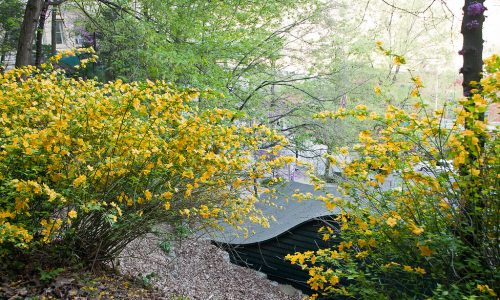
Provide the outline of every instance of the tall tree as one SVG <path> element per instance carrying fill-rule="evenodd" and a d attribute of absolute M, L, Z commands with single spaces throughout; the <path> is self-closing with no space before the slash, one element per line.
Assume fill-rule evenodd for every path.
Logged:
<path fill-rule="evenodd" d="M 55 1 L 45 0 L 28 0 L 26 6 L 17 45 L 16 62 L 16 67 L 27 65 L 31 63 L 33 43 L 36 36 L 36 45 L 35 64 L 39 64 L 41 62 L 42 50 L 42 38 L 47 14 L 50 6 L 55 7 L 52 11 L 52 27 L 51 54 L 54 55 L 56 51 L 56 42 L 55 38 L 56 26 L 56 14 L 60 5 L 68 1 L 69 0 L 59 0 Z M 103 3 L 107 6 L 117 9 L 122 9 L 120 5 L 107 0 L 94 0 L 89 2 L 94 4 L 99 3 Z"/>
<path fill-rule="evenodd" d="M 463 36 L 463 47 L 460 53 L 463 57 L 463 66 L 460 71 L 463 75 L 463 95 L 469 100 L 464 103 L 464 108 L 470 115 L 465 124 L 466 129 L 472 132 L 476 132 L 476 121 L 484 122 L 484 112 L 480 111 L 473 96 L 481 90 L 480 80 L 481 82 L 483 67 L 483 42 L 482 31 L 485 18 L 483 13 L 486 9 L 484 5 L 484 0 L 466 0 L 463 8 L 464 16 L 462 21 L 461 32 Z M 464 194 L 463 221 L 463 227 L 471 228 L 471 230 L 462 235 L 464 242 L 477 247 L 482 243 L 483 236 L 481 236 L 483 224 L 483 213 L 480 211 L 486 207 L 485 201 L 481 195 L 482 191 L 477 186 L 469 190 Z M 485 141 L 481 134 L 478 134 L 479 140 L 478 145 L 469 144 L 466 149 L 470 156 L 471 160 L 471 166 L 461 168 L 460 172 L 462 176 L 470 176 L 470 170 L 475 163 L 479 160 L 484 153 Z"/>
<path fill-rule="evenodd" d="M 462 21 L 461 32 L 463 36 L 463 47 L 460 53 L 463 57 L 463 65 L 461 72 L 463 75 L 463 92 L 465 97 L 471 97 L 471 89 L 477 88 L 477 86 L 471 85 L 471 82 L 479 83 L 482 77 L 483 61 L 482 55 L 483 53 L 483 42 L 482 29 L 485 18 L 483 14 L 486 9 L 484 5 L 485 0 L 466 0 L 463 8 L 464 16 Z"/>
<path fill-rule="evenodd" d="M 296 29 L 310 23 L 317 11 L 317 1 L 304 0 L 298 1 L 283 0 L 261 1 L 243 1 L 235 0 L 220 2 L 175 0 L 169 1 L 141 0 L 140 10 L 134 10 L 134 1 L 129 1 L 127 11 L 92 5 L 80 7 L 92 18 L 87 20 L 86 32 L 98 31 L 100 37 L 98 53 L 107 69 L 108 79 L 121 78 L 126 80 L 161 79 L 183 86 L 202 88 L 211 88 L 228 96 L 222 101 L 209 103 L 242 111 L 248 114 L 250 119 L 261 121 L 268 119 L 269 107 L 276 107 L 268 103 L 273 101 L 272 89 L 296 88 L 299 83 L 318 77 L 304 72 L 297 72 L 286 70 L 290 65 L 286 48 L 306 33 L 297 34 Z"/>
<path fill-rule="evenodd" d="M 44 0 L 28 0 L 27 2 L 19 37 L 19 38 L 16 56 L 16 67 L 20 67 L 31 63 L 31 59 L 33 43 L 36 34 L 36 30 L 42 10 L 44 4 Z"/>
<path fill-rule="evenodd" d="M 45 25 L 45 23 L 48 11 L 49 4 L 49 0 L 45 0 L 42 9 L 39 19 L 38 23 L 38 27 L 36 33 L 36 40 L 35 61 L 35 65 L 38 66 L 41 64 L 42 57 L 43 53 L 43 37 Z"/>

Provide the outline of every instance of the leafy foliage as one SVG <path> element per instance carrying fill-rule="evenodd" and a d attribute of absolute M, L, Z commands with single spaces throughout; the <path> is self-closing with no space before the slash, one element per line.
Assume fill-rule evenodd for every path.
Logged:
<path fill-rule="evenodd" d="M 11 51 L 15 49 L 17 45 L 20 27 L 23 11 L 23 5 L 22 1 L 16 0 L 2 0 L 0 3 L 0 55 L 2 56 L 2 60 L 0 63 L 3 63 L 4 55 Z"/>
<path fill-rule="evenodd" d="M 337 247 L 288 255 L 287 259 L 309 271 L 311 288 L 325 295 L 342 295 L 347 297 L 369 299 L 410 299 L 432 297 L 439 299 L 476 299 L 497 298 L 495 289 L 499 286 L 498 263 L 498 218 L 500 211 L 498 174 L 500 165 L 498 128 L 489 129 L 481 117 L 489 105 L 498 105 L 500 85 L 500 58 L 496 55 L 486 60 L 485 76 L 469 98 L 464 98 L 455 109 L 455 118 L 451 122 L 445 122 L 444 110 L 428 111 L 418 93 L 412 93 L 414 111 L 410 113 L 390 105 L 384 115 L 369 111 L 365 105 L 359 105 L 353 110 L 340 109 L 336 112 L 323 112 L 317 117 L 340 119 L 347 117 L 374 121 L 380 124 L 379 131 L 364 131 L 359 134 L 359 143 L 353 147 L 355 158 L 338 162 L 333 155 L 328 157 L 333 164 L 338 164 L 347 178 L 341 187 L 345 197 L 336 199 L 332 194 L 322 199 L 328 207 L 340 207 L 343 212 L 338 218 L 342 232 L 337 232 L 333 229 L 323 228 L 323 237 L 327 239 L 340 234 L 343 240 Z M 419 77 L 413 77 L 414 89 L 419 90 L 423 85 Z M 348 149 L 340 149 L 339 154 L 348 155 Z M 394 186 L 390 187 L 387 181 L 391 181 Z"/>
<path fill-rule="evenodd" d="M 315 78 L 307 74 L 284 70 L 291 64 L 288 58 L 292 57 L 287 46 L 299 36 L 305 35 L 301 26 L 309 26 L 318 11 L 319 1 L 290 1 L 286 0 L 258 1 L 227 1 L 221 2 L 176 0 L 172 1 L 143 0 L 139 10 L 133 5 L 138 1 L 124 1 L 123 6 L 129 9 L 128 13 L 108 8 L 90 10 L 93 18 L 84 22 L 87 32 L 98 32 L 98 53 L 106 70 L 106 80 L 119 78 L 125 81 L 149 79 L 162 79 L 184 87 L 209 88 L 227 95 L 216 103 L 221 107 L 243 111 L 248 115 L 248 120 L 254 119 L 261 124 L 268 124 L 270 112 L 274 115 L 280 115 L 279 106 L 291 96 L 303 103 L 304 94 L 299 98 L 294 96 L 301 93 L 295 86 L 308 79 Z M 206 103 L 207 107 L 214 103 Z M 308 105 L 303 105 L 299 111 Z"/>
<path fill-rule="evenodd" d="M 237 126 L 229 122 L 234 113 L 224 109 L 199 110 L 199 104 L 220 96 L 209 91 L 203 92 L 193 89 L 177 90 L 163 81 L 154 81 L 124 83 L 119 80 L 103 84 L 95 81 L 68 77 L 66 73 L 47 62 L 39 69 L 30 66 L 5 72 L 0 77 L 0 197 L 0 245 L 1 259 L 6 260 L 13 252 L 32 253 L 43 248 L 45 253 L 63 258 L 78 258 L 81 263 L 111 259 L 130 241 L 160 223 L 178 224 L 189 220 L 214 226 L 218 218 L 238 227 L 247 217 L 253 222 L 268 225 L 267 220 L 255 206 L 254 185 L 272 168 L 280 166 L 287 158 L 259 161 L 252 160 L 252 155 L 262 144 L 273 144 L 269 151 L 278 151 L 286 140 L 264 126 Z M 53 63 L 75 52 L 67 51 L 52 58 Z M 82 66 L 95 60 L 96 55 L 82 60 Z M 78 53 L 93 51 L 82 48 Z"/>
<path fill-rule="evenodd" d="M 236 76 L 247 68 L 258 70 L 266 65 L 273 56 L 277 57 L 282 47 L 283 40 L 278 31 L 285 16 L 296 18 L 293 10 L 307 1 L 255 1 L 251 2 L 231 1 L 218 2 L 177 0 L 173 1 L 141 0 L 141 10 L 135 10 L 134 1 L 125 1 L 120 4 L 134 12 L 129 14 L 110 9 L 102 9 L 94 11 L 95 20 L 87 23 L 87 31 L 98 31 L 101 36 L 99 40 L 99 55 L 108 68 L 111 77 L 131 80 L 144 79 L 162 79 L 181 85 L 201 88 L 208 87 L 221 91 L 227 91 L 226 84 L 231 85 L 236 84 L 231 77 Z"/>

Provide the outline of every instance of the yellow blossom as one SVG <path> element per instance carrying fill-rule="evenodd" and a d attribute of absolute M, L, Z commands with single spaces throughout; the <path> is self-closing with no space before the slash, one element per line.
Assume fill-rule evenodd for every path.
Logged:
<path fill-rule="evenodd" d="M 393 62 L 396 66 L 397 65 L 405 64 L 406 62 L 404 57 L 397 55 L 395 57 L 394 55 Z"/>
<path fill-rule="evenodd" d="M 78 187 L 83 184 L 86 180 L 87 179 L 86 175 L 80 175 L 80 176 L 76 178 L 73 182 L 73 186 L 76 187 Z"/>
<path fill-rule="evenodd" d="M 77 212 L 74 210 L 72 210 L 68 212 L 68 216 L 71 220 L 72 219 L 77 217 Z"/>
<path fill-rule="evenodd" d="M 477 288 L 480 292 L 488 294 L 493 297 L 495 297 L 497 296 L 496 292 L 487 285 L 482 285 L 478 284 L 477 287 Z"/>
<path fill-rule="evenodd" d="M 416 76 L 412 78 L 412 80 L 415 84 L 417 88 L 419 88 L 423 87 L 423 84 L 421 78 L 418 76 Z"/>
<path fill-rule="evenodd" d="M 172 198 L 173 194 L 173 193 L 168 191 L 163 193 L 162 192 L 162 197 L 167 200 L 170 200 Z"/>
<path fill-rule="evenodd" d="M 144 193 L 145 199 L 149 201 L 150 200 L 152 199 L 152 194 L 149 190 L 145 190 Z"/>
<path fill-rule="evenodd" d="M 330 285 L 334 286 L 335 285 L 339 283 L 340 281 L 339 277 L 335 275 L 333 275 L 329 280 Z"/>
<path fill-rule="evenodd" d="M 397 219 L 392 217 L 389 217 L 386 221 L 387 225 L 391 226 L 389 227 L 394 227 L 397 223 Z"/>
<path fill-rule="evenodd" d="M 415 267 L 415 272 L 422 275 L 426 274 L 426 273 L 425 269 L 419 267 Z"/>
<path fill-rule="evenodd" d="M 419 90 L 415 88 L 414 90 L 413 88 L 410 94 L 412 97 L 416 97 L 420 96 L 420 94 Z"/>
<path fill-rule="evenodd" d="M 432 252 L 430 248 L 428 246 L 424 245 L 420 245 L 417 247 L 421 250 L 420 251 L 421 256 L 428 257 L 426 256 L 431 256 Z"/>
<path fill-rule="evenodd" d="M 403 268 L 405 271 L 412 272 L 413 270 L 414 269 L 410 266 L 404 265 Z"/>

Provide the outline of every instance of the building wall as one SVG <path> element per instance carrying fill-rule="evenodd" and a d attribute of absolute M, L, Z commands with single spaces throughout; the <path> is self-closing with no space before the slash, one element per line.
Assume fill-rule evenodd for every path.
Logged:
<path fill-rule="evenodd" d="M 77 22 L 78 24 L 79 15 L 70 5 L 61 5 L 60 12 L 57 13 L 57 18 L 58 22 L 61 22 L 62 36 L 62 42 L 56 44 L 56 48 L 58 51 L 82 47 L 82 39 L 78 30 Z M 42 41 L 43 45 L 51 45 L 51 40 L 52 32 L 51 34 L 52 22 L 52 8 L 49 8 L 45 24 L 43 37 Z M 5 65 L 8 70 L 14 67 L 16 54 L 14 51 L 6 55 Z"/>
<path fill-rule="evenodd" d="M 68 6 L 62 6 L 59 12 L 56 11 L 57 22 L 61 24 L 62 30 L 62 39 L 61 43 L 56 43 L 56 50 L 65 50 L 80 47 L 82 46 L 82 39 L 79 33 L 77 24 L 79 16 L 77 12 L 76 12 Z M 50 45 L 52 36 L 52 15 L 53 11 L 49 11 L 45 25 L 45 28 L 43 36 L 43 45 Z"/>

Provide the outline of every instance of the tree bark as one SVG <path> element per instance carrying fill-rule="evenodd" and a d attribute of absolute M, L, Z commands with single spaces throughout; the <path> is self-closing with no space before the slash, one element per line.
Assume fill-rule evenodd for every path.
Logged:
<path fill-rule="evenodd" d="M 460 53 L 463 55 L 463 65 L 461 72 L 463 75 L 463 92 L 465 97 L 472 97 L 470 90 L 474 88 L 470 84 L 471 81 L 475 81 L 479 83 L 482 77 L 481 73 L 483 66 L 483 61 L 482 57 L 483 47 L 482 26 L 485 19 L 483 14 L 475 15 L 471 15 L 468 11 L 469 6 L 476 3 L 483 5 L 484 0 L 465 0 L 465 4 L 463 8 L 464 16 L 462 21 L 461 30 L 463 37 L 463 47 Z"/>
<path fill-rule="evenodd" d="M 56 39 L 57 23 L 57 16 L 59 9 L 58 11 L 59 6 L 57 5 L 53 5 L 52 11 L 51 28 L 51 55 L 53 56 L 57 54 L 57 43 Z"/>
<path fill-rule="evenodd" d="M 44 28 L 47 15 L 48 11 L 49 1 L 45 0 L 44 4 L 42 8 L 38 24 L 36 40 L 36 45 L 35 64 L 36 66 L 40 66 L 42 58 L 43 52 L 43 40 Z"/>
<path fill-rule="evenodd" d="M 482 31 L 485 18 L 483 13 L 485 8 L 483 7 L 484 0 L 466 0 L 463 8 L 464 16 L 462 21 L 461 32 L 463 36 L 463 49 L 459 52 L 463 57 L 463 66 L 460 71 L 463 76 L 463 95 L 468 98 L 468 103 L 464 105 L 465 110 L 474 113 L 474 106 L 472 99 L 473 94 L 470 90 L 474 89 L 481 90 L 480 81 L 482 77 L 483 61 L 482 57 L 483 47 L 483 42 Z M 481 196 L 481 186 L 470 185 L 464 192 L 463 222 L 463 227 L 469 230 L 461 232 L 463 241 L 470 246 L 480 249 L 482 244 L 481 239 L 483 232 L 482 216 L 477 208 L 484 208 L 485 204 Z M 484 139 L 480 136 L 479 151 L 475 151 L 474 144 L 467 149 L 472 163 L 478 160 L 484 146 Z M 465 122 L 465 128 L 474 130 L 474 120 L 484 121 L 484 113 L 480 113 Z M 465 177 L 470 175 L 470 166 L 465 166 L 460 169 L 460 174 Z M 476 82 L 476 84 L 471 84 L 471 82 Z"/>
<path fill-rule="evenodd" d="M 19 39 L 16 56 L 16 61 L 15 66 L 19 67 L 31 64 L 31 54 L 36 31 L 36 27 L 40 17 L 41 12 L 43 5 L 43 0 L 28 0 L 26 6 L 25 12 L 23 20 L 21 27 Z"/>

